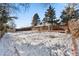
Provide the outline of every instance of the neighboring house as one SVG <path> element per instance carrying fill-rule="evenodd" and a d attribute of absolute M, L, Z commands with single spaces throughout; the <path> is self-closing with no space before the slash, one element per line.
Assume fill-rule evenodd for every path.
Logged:
<path fill-rule="evenodd" d="M 44 25 L 39 25 L 35 26 L 31 29 L 34 31 L 47 31 L 48 30 L 48 26 Z"/>
<path fill-rule="evenodd" d="M 32 30 L 37 31 L 51 31 L 58 30 L 56 31 L 62 30 L 60 31 L 65 31 L 65 28 L 68 26 L 64 25 L 58 25 L 54 23 L 53 25 L 52 25 L 48 23 L 46 23 L 32 27 Z M 50 27 L 48 26 L 51 25 Z"/>

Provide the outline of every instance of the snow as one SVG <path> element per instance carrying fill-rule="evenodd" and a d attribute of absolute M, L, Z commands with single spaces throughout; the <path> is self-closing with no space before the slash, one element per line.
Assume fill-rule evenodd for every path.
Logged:
<path fill-rule="evenodd" d="M 71 50 L 71 35 L 69 34 L 54 32 L 40 32 L 28 31 L 24 31 L 22 32 L 10 33 L 6 33 L 0 41 L 0 55 L 3 56 L 68 56 L 72 55 Z"/>

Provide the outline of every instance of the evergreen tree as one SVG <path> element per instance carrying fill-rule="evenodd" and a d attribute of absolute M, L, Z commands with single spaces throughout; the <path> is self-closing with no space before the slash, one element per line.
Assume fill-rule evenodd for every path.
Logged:
<path fill-rule="evenodd" d="M 66 10 L 63 10 L 60 17 L 62 20 L 62 22 L 68 25 L 68 21 L 74 18 L 77 19 L 79 18 L 79 9 L 75 9 L 76 5 L 74 4 L 68 4 L 68 6 L 64 9 Z"/>
<path fill-rule="evenodd" d="M 55 13 L 54 7 L 53 9 L 51 6 L 50 4 L 49 9 L 48 8 L 46 13 L 45 11 L 45 18 L 42 20 L 44 21 L 52 24 L 55 18 L 56 18 Z"/>
<path fill-rule="evenodd" d="M 65 10 L 63 10 L 62 15 L 60 17 L 62 19 L 62 22 L 64 22 L 67 26 L 68 27 L 67 29 L 70 30 L 70 32 L 74 32 L 75 33 L 75 30 L 70 30 L 71 29 L 73 28 L 71 26 L 69 26 L 68 21 L 71 20 L 74 18 L 74 19 L 78 20 L 79 17 L 79 9 L 75 9 L 76 6 L 77 4 L 68 4 L 68 5 Z M 72 51 L 73 55 L 77 55 L 77 52 L 78 50 L 77 50 L 77 43 L 76 43 L 77 41 L 72 37 L 72 46 L 73 47 L 72 50 L 74 49 L 74 51 Z M 77 28 L 76 32 L 79 29 Z M 73 33 L 72 34 L 73 35 Z M 73 26 L 73 25 L 72 25 Z M 69 28 L 70 27 L 70 28 Z"/>
<path fill-rule="evenodd" d="M 8 24 L 7 26 L 8 21 L 13 20 L 15 18 L 17 17 L 10 16 L 13 11 L 18 10 L 19 11 L 20 10 L 20 6 L 25 6 L 25 4 L 16 4 L 10 3 L 12 4 L 8 3 L 0 3 L 0 38 L 5 34 L 3 33 L 7 32 L 7 28 Z"/>
<path fill-rule="evenodd" d="M 38 14 L 36 12 L 33 17 L 32 24 L 32 26 L 37 26 L 35 25 L 40 24 L 40 20 L 38 19 L 40 19 Z"/>
<path fill-rule="evenodd" d="M 51 7 L 51 4 L 47 10 L 47 12 L 45 12 L 45 18 L 43 19 L 43 23 L 49 23 L 48 27 L 48 31 L 51 31 L 52 29 L 51 25 L 52 26 L 54 22 L 55 17 L 56 19 L 55 12 L 54 8 Z"/>

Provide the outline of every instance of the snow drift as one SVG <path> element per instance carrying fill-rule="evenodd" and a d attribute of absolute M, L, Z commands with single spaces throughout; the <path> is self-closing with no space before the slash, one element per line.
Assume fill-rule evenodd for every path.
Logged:
<path fill-rule="evenodd" d="M 0 55 L 3 56 L 68 56 L 72 55 L 71 50 L 71 35 L 69 34 L 54 32 L 39 32 L 25 31 L 27 32 L 22 32 L 10 33 L 6 33 L 0 41 Z"/>

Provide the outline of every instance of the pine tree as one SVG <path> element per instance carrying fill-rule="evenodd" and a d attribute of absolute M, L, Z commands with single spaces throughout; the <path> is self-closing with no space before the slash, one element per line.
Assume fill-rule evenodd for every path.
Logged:
<path fill-rule="evenodd" d="M 68 4 L 68 6 L 64 9 L 66 10 L 63 10 L 60 17 L 62 20 L 62 22 L 68 25 L 68 21 L 74 18 L 77 19 L 79 18 L 79 9 L 75 9 L 76 5 L 77 4 Z"/>
<path fill-rule="evenodd" d="M 35 25 L 40 24 L 40 20 L 38 19 L 40 19 L 38 13 L 35 13 L 33 17 L 32 24 L 32 26 L 37 26 Z"/>
<path fill-rule="evenodd" d="M 74 4 L 68 4 L 68 7 L 67 5 L 64 11 L 63 9 L 61 16 L 59 17 L 63 20 L 60 22 L 63 22 L 66 26 L 67 24 L 67 28 L 66 29 L 68 33 L 69 31 L 69 29 L 68 22 L 73 19 L 73 18 L 78 19 L 78 14 L 79 16 L 78 11 L 73 7 L 75 7 Z"/>
<path fill-rule="evenodd" d="M 68 22 L 69 22 L 69 20 L 72 20 L 74 18 L 75 20 L 78 20 L 79 17 L 79 9 L 75 9 L 76 4 L 68 4 L 68 7 L 67 6 L 65 10 L 63 10 L 62 15 L 60 16 L 62 20 L 62 22 L 64 22 L 67 25 L 68 28 L 72 34 L 72 35 L 74 35 L 75 32 L 78 30 L 78 28 L 77 29 L 73 30 L 74 27 L 72 27 L 73 25 L 70 26 Z M 72 38 L 72 47 L 74 47 L 72 48 L 73 51 L 72 51 L 73 55 L 77 55 L 77 52 L 78 50 L 77 50 L 77 43 L 76 43 L 76 39 Z M 73 34 L 72 32 L 74 32 Z M 71 24 L 73 24 L 71 23 Z M 72 29 L 72 30 L 71 30 Z M 76 30 L 76 31 L 75 30 Z M 75 34 L 76 35 L 76 34 Z M 72 37 L 73 37 L 73 36 Z"/>
<path fill-rule="evenodd" d="M 52 24 L 55 18 L 56 18 L 55 13 L 54 7 L 53 9 L 50 4 L 49 9 L 48 8 L 46 13 L 45 11 L 45 17 L 46 21 L 45 19 L 44 21 Z M 46 19 L 47 18 L 49 19 Z"/>
<path fill-rule="evenodd" d="M 15 4 L 11 3 L 13 4 L 7 3 L 0 3 L 0 39 L 4 34 L 5 33 L 7 32 L 7 28 L 8 24 L 7 26 L 8 21 L 15 19 L 17 17 L 10 16 L 11 14 L 14 10 L 18 10 L 18 12 L 20 7 L 17 6 L 24 6 L 24 4 Z"/>
<path fill-rule="evenodd" d="M 45 18 L 43 19 L 43 23 L 49 23 L 50 25 L 48 27 L 48 31 L 51 31 L 52 30 L 51 26 L 53 25 L 54 21 L 55 17 L 56 19 L 55 12 L 54 8 L 51 7 L 51 4 L 47 10 L 47 12 L 45 12 Z"/>

